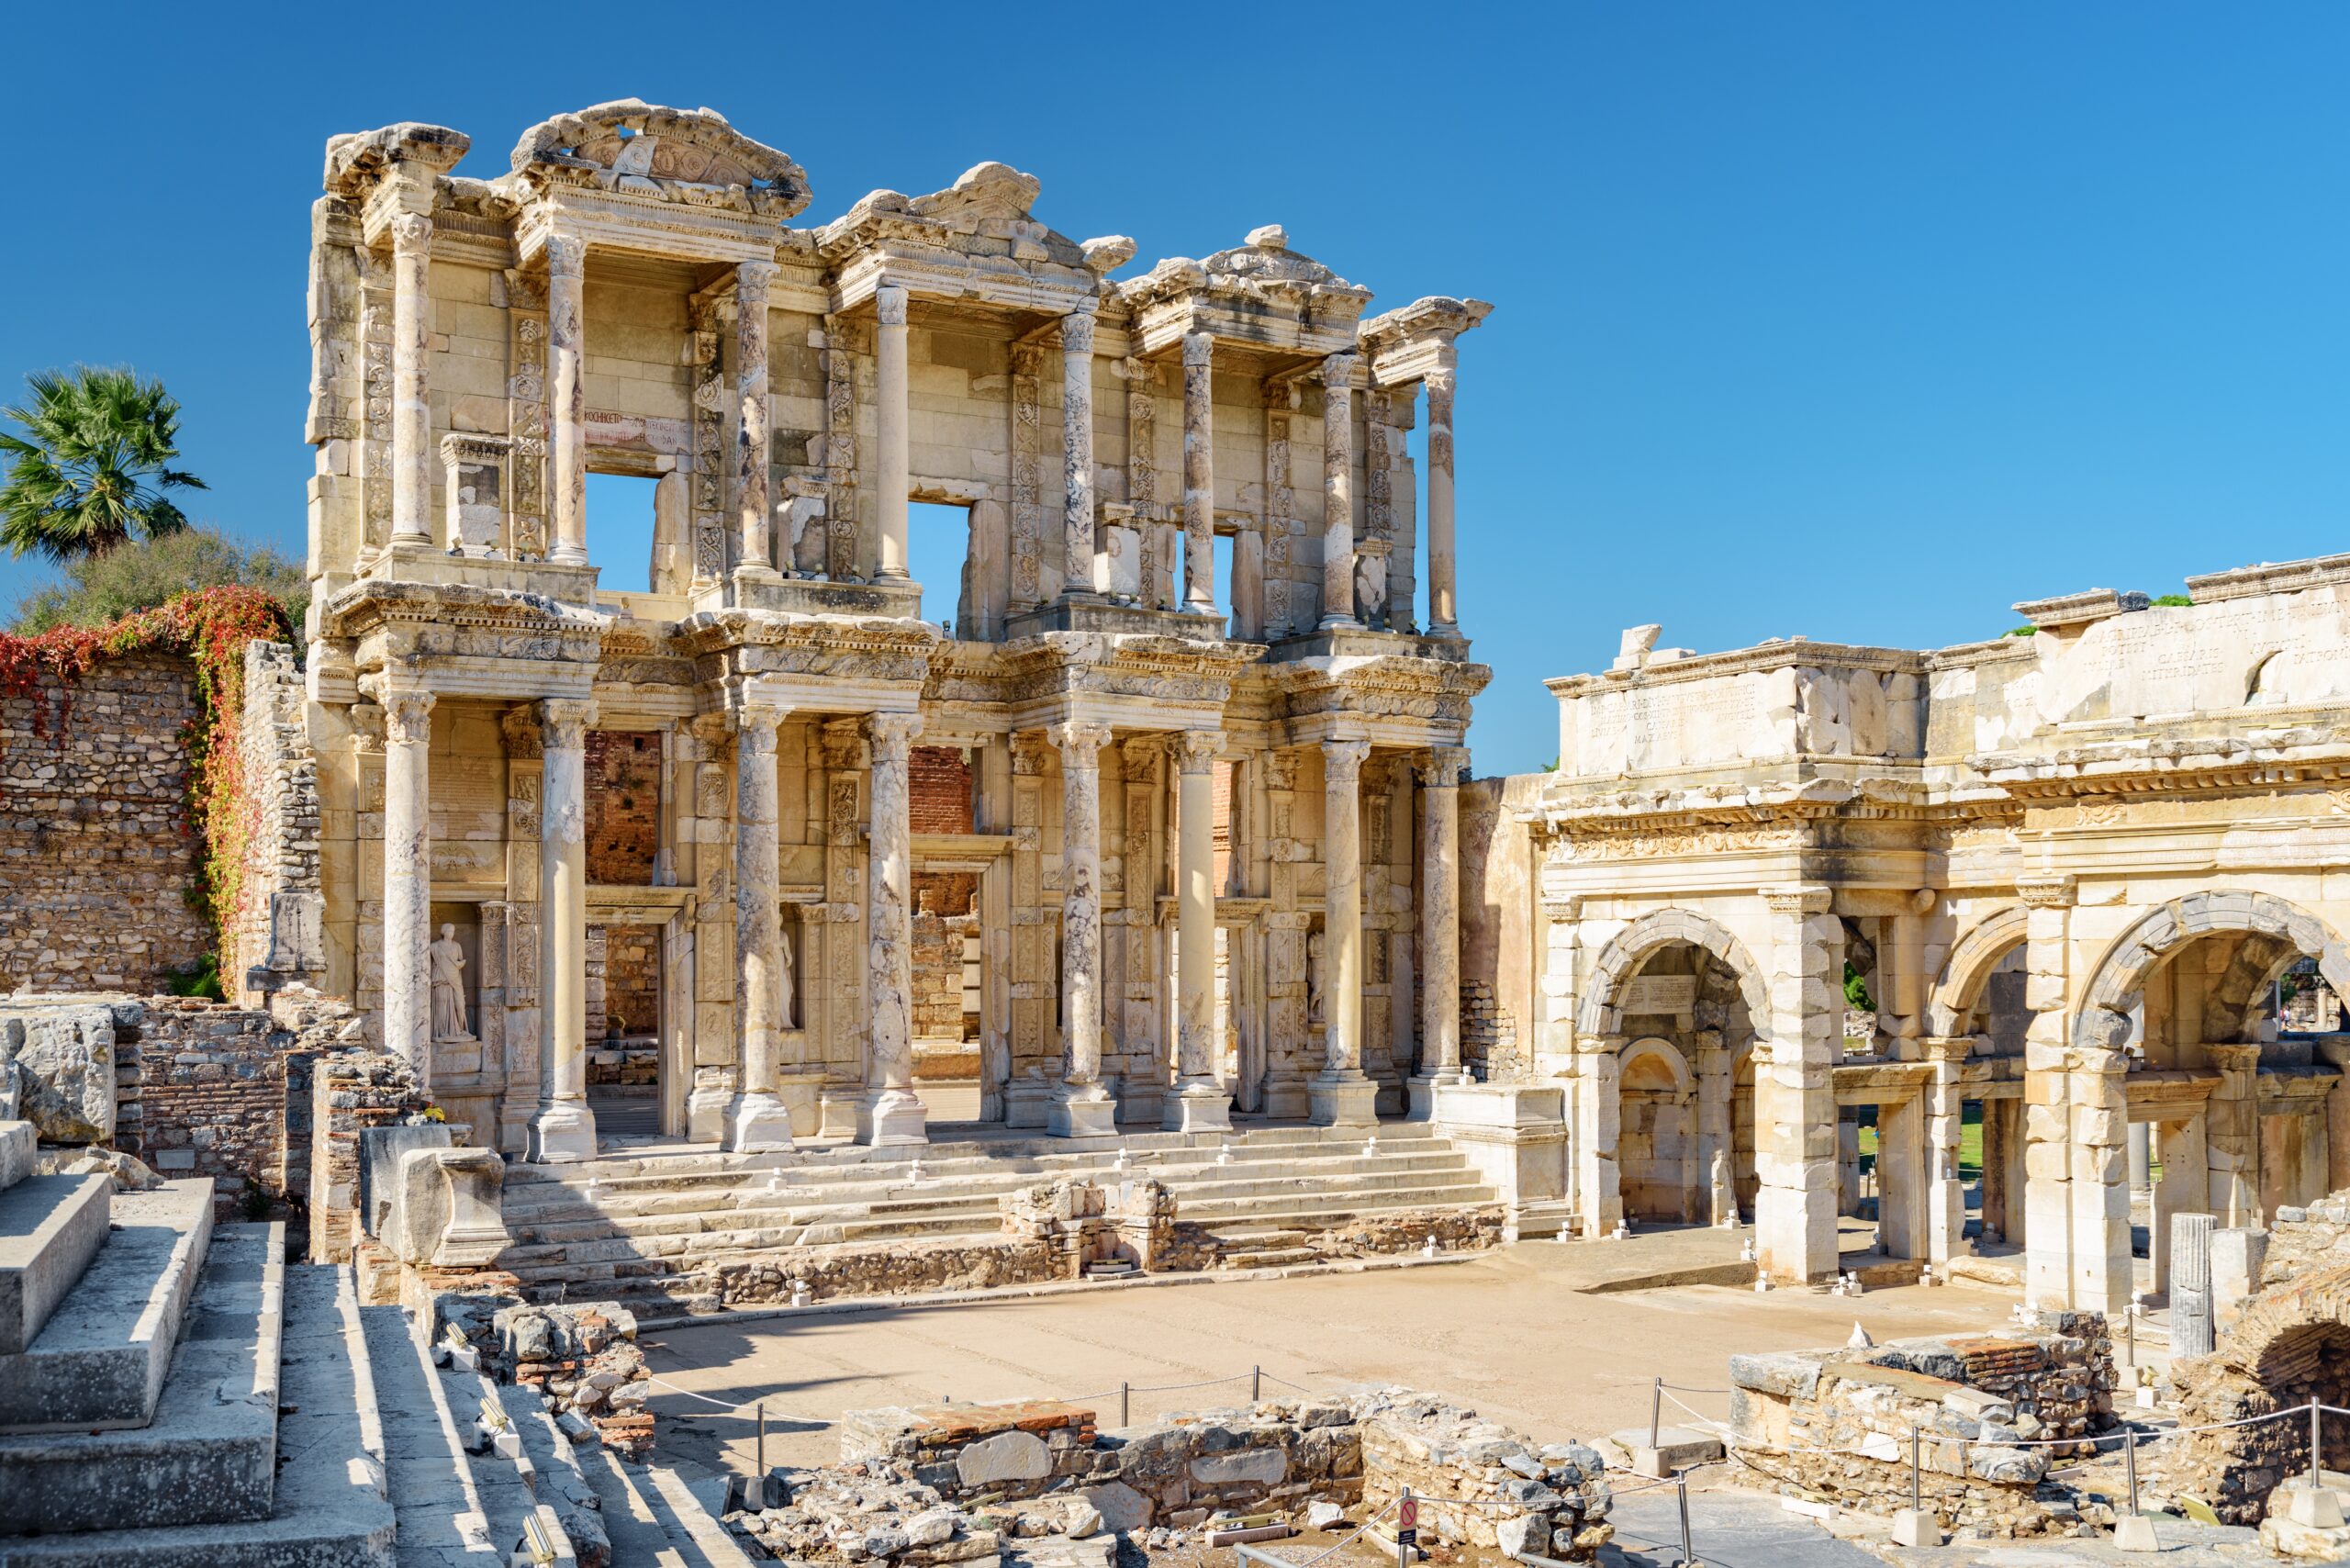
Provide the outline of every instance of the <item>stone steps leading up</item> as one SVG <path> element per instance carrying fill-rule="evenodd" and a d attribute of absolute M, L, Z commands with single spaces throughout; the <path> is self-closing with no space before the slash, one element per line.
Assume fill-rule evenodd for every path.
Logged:
<path fill-rule="evenodd" d="M 384 1439 L 352 1284 L 348 1270 L 306 1264 L 286 1269 L 274 1479 L 272 1515 L 263 1520 L 102 1531 L 0 1541 L 0 1568 L 393 1568 L 395 1517 L 385 1493 Z"/>
<path fill-rule="evenodd" d="M 58 1303 L 83 1274 L 107 1237 L 114 1183 L 108 1175 L 30 1176 L 0 1189 L 0 1355 L 20 1354 L 38 1338 Z"/>
<path fill-rule="evenodd" d="M 225 1226 L 211 1246 L 151 1421 L 140 1427 L 22 1434 L 0 1438 L 0 1536 L 253 1521 L 270 1518 L 274 1484 L 284 1299 L 283 1225 Z M 81 1316 L 77 1299 L 51 1327 L 66 1329 Z M 204 1193 L 208 1210 L 208 1182 L 186 1183 Z M 104 1249 L 93 1276 L 116 1249 Z"/>

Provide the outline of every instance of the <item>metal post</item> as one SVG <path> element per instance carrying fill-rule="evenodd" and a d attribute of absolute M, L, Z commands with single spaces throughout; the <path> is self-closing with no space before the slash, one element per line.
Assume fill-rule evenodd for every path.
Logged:
<path fill-rule="evenodd" d="M 1410 1568 L 1413 1545 L 1406 1541 L 1407 1531 L 1403 1523 L 1404 1519 L 1411 1514 L 1410 1500 L 1412 1494 L 1408 1484 L 1402 1488 L 1399 1498 L 1398 1522 L 1396 1529 L 1397 1553 L 1396 1557 L 1397 1568 Z"/>
<path fill-rule="evenodd" d="M 1130 1383 L 1126 1381 L 1122 1380 L 1119 1394 L 1120 1398 L 1120 1425 L 1122 1428 L 1130 1425 Z"/>
<path fill-rule="evenodd" d="M 1681 1568 L 1696 1568 L 1697 1562 L 1692 1544 L 1686 1477 L 1685 1473 L 1676 1476 L 1682 1551 L 1681 1555 Z"/>
<path fill-rule="evenodd" d="M 2135 1457 L 2135 1428 L 2125 1427 L 2125 1465 L 2129 1500 L 2129 1514 L 2134 1517 L 2139 1513 L 2137 1466 Z"/>
<path fill-rule="evenodd" d="M 1261 1366 L 1252 1364 L 1251 1380 L 1251 1399 L 1253 1403 L 1261 1399 Z"/>
<path fill-rule="evenodd" d="M 2321 1483 L 2321 1423 L 2322 1407 L 2317 1395 L 2313 1394 L 2310 1402 L 2310 1462 L 2309 1487 L 2313 1492 L 2319 1489 Z"/>
<path fill-rule="evenodd" d="M 2135 1354 L 2135 1327 L 2138 1312 L 2137 1305 L 2133 1301 L 2125 1316 L 2125 1355 L 2128 1364 L 2132 1368 L 2134 1376 L 2137 1364 Z"/>
<path fill-rule="evenodd" d="M 1922 1511 L 1922 1495 L 1920 1463 L 1920 1434 L 1918 1427 L 1912 1426 L 1910 1429 L 1910 1454 L 1912 1509 Z"/>
<path fill-rule="evenodd" d="M 1651 1418 L 1649 1432 L 1649 1447 L 1652 1451 L 1660 1447 L 1661 1408 L 1663 1385 L 1662 1376 L 1654 1378 L 1652 1390 Z"/>
<path fill-rule="evenodd" d="M 755 1447 L 756 1474 L 763 1479 L 767 1472 L 765 1455 L 766 1427 L 764 1414 L 764 1405 L 762 1401 L 755 1404 L 755 1413 L 756 1424 L 756 1443 Z"/>

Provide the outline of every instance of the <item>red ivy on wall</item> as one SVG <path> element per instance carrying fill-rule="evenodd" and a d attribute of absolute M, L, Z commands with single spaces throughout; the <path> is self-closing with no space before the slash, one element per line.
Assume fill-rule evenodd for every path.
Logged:
<path fill-rule="evenodd" d="M 0 696 L 30 698 L 35 736 L 61 734 L 70 718 L 73 684 L 104 658 L 144 652 L 175 652 L 190 657 L 197 678 L 196 711 L 184 734 L 189 758 L 189 822 L 200 844 L 202 914 L 215 929 L 218 952 L 227 960 L 239 914 L 247 853 L 260 806 L 246 791 L 241 756 L 245 648 L 252 640 L 293 642 L 292 625 L 281 602 L 253 587 L 224 586 L 177 595 L 159 608 L 139 612 L 104 627 L 64 626 L 30 637 L 0 633 Z M 53 700 L 44 683 L 55 684 Z"/>

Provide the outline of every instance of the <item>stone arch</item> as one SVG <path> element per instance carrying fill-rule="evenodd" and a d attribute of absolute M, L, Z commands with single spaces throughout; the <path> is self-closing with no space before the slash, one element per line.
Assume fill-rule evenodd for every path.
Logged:
<path fill-rule="evenodd" d="M 1925 1033 L 1937 1036 L 1953 1036 L 1974 1010 L 1994 969 L 2011 949 L 2027 939 L 2028 910 L 2021 904 L 2003 907 L 1982 919 L 1953 945 L 1930 997 Z"/>
<path fill-rule="evenodd" d="M 2319 918 L 2274 895 L 2243 890 L 2199 892 L 2169 902 L 2148 913 L 2118 936 L 2093 971 L 2073 1032 L 2076 1047 L 2116 1051 L 2130 1036 L 2132 1006 L 2154 971 L 2188 944 L 2205 935 L 2245 932 L 2269 938 L 2290 954 L 2316 958 L 2321 975 L 2341 994 L 2350 995 L 2350 953 Z M 2256 991 L 2256 979 L 2230 977 L 2234 1005 L 2241 1009 Z"/>
<path fill-rule="evenodd" d="M 1662 1061 L 1672 1081 L 1673 1094 L 1684 1097 L 1695 1092 L 1695 1076 L 1682 1052 L 1673 1042 L 1657 1036 L 1644 1036 L 1627 1043 L 1618 1053 L 1618 1082 L 1628 1078 L 1636 1062 L 1653 1058 Z"/>
<path fill-rule="evenodd" d="M 2316 1398 L 2333 1407 L 2350 1401 L 2350 1264 L 2314 1272 L 2256 1297 L 2210 1355 L 2185 1361 L 2175 1365 L 2185 1426 L 2204 1427 L 2268 1416 Z M 2267 1488 L 2279 1475 L 2307 1462 L 2306 1422 L 2286 1420 L 2197 1432 L 2191 1437 L 2188 1473 L 2201 1478 L 2208 1499 L 2228 1523 L 2255 1523 L 2266 1510 Z M 2339 1418 L 2325 1423 L 2326 1463 L 2334 1470 L 2350 1463 Z"/>
<path fill-rule="evenodd" d="M 1690 944 L 1731 968 L 1756 1034 L 1767 1035 L 1770 1016 L 1766 989 L 1760 972 L 1741 943 L 1723 926 L 1702 914 L 1676 908 L 1651 912 L 1633 921 L 1603 948 L 1594 965 L 1588 989 L 1578 1014 L 1578 1032 L 1586 1038 L 1620 1035 L 1623 1022 L 1619 1001 L 1628 981 L 1656 950 L 1675 944 Z"/>

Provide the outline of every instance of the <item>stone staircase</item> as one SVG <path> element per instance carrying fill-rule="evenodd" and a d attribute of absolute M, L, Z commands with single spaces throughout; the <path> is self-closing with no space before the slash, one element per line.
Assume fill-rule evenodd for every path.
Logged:
<path fill-rule="evenodd" d="M 1310 1236 L 1386 1212 L 1489 1205 L 1497 1199 L 1446 1137 L 1419 1123 L 1381 1126 L 1372 1144 L 1364 1132 L 1298 1126 L 1258 1127 L 1223 1137 L 1159 1133 L 1127 1135 L 1118 1146 L 1073 1150 L 1064 1139 L 1002 1137 L 934 1143 L 918 1150 L 828 1148 L 757 1156 L 700 1151 L 610 1157 L 575 1165 L 509 1166 L 502 1202 L 514 1243 L 498 1260 L 535 1299 L 611 1299 L 649 1316 L 718 1311 L 717 1267 L 786 1248 L 819 1248 L 1000 1235 L 999 1198 L 1017 1188 L 1060 1176 L 1158 1179 L 1175 1193 L 1178 1219 L 1215 1233 L 1234 1264 L 1269 1266 L 1311 1260 Z"/>
<path fill-rule="evenodd" d="M 0 1121 L 0 1568 L 447 1568 L 461 1562 L 504 1568 L 527 1540 L 545 1564 L 576 1564 L 583 1539 L 601 1547 L 613 1509 L 627 1519 L 608 1537 L 630 1551 L 601 1553 L 621 1568 L 736 1568 L 748 1561 L 677 1479 L 571 1447 L 534 1395 L 431 1363 L 398 1307 L 361 1307 L 349 1268 L 285 1263 L 283 1225 L 214 1225 L 209 1181 L 173 1182 L 151 1193 L 115 1193 L 108 1176 L 33 1176 L 30 1125 Z M 486 1400 L 504 1417 L 511 1440 L 487 1443 L 471 1433 Z"/>

